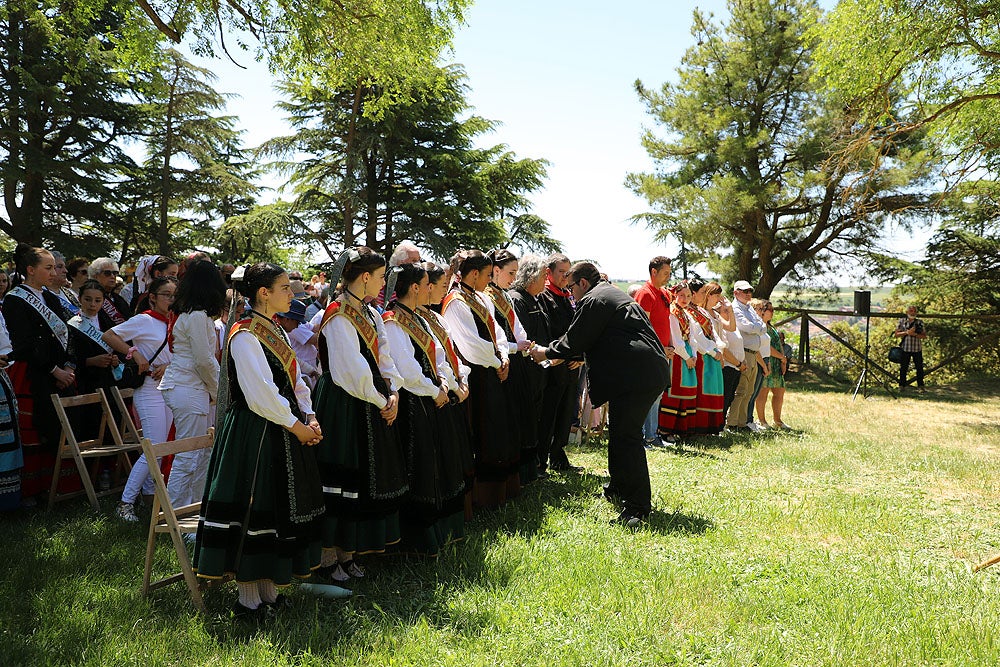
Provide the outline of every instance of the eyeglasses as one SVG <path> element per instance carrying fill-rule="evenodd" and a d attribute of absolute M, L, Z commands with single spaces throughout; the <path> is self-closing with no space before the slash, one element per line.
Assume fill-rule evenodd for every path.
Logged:
<path fill-rule="evenodd" d="M 108 270 L 106 269 L 101 271 L 101 274 L 106 277 L 115 276 L 117 276 L 121 273 L 117 270 Z"/>
<path fill-rule="evenodd" d="M 75 275 L 84 275 L 88 274 L 88 272 L 87 268 L 81 268 L 76 271 Z"/>
<path fill-rule="evenodd" d="M 579 284 L 579 282 L 573 282 L 567 284 L 566 289 L 571 289 L 575 286 Z"/>
<path fill-rule="evenodd" d="M 167 300 L 175 300 L 177 296 L 173 293 L 152 293 L 152 297 L 153 296 L 169 299 Z"/>

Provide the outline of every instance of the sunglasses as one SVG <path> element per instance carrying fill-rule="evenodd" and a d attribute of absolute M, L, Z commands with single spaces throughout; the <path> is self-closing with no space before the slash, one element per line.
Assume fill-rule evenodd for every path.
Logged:
<path fill-rule="evenodd" d="M 115 276 L 117 276 L 121 273 L 117 270 L 108 270 L 106 269 L 101 271 L 101 274 L 106 277 Z"/>
<path fill-rule="evenodd" d="M 86 275 L 88 272 L 87 268 L 80 268 L 82 269 L 78 269 L 75 275 Z"/>

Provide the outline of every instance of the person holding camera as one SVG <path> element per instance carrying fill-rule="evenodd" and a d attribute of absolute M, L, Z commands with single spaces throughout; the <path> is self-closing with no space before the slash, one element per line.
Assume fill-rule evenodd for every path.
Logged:
<path fill-rule="evenodd" d="M 924 369 L 922 351 L 923 340 L 928 337 L 922 320 L 916 318 L 917 311 L 916 307 L 911 305 L 906 310 L 906 317 L 900 319 L 897 324 L 895 336 L 900 339 L 899 343 L 902 350 L 899 381 L 901 391 L 905 389 L 908 372 L 911 358 L 913 360 L 916 371 L 916 383 L 919 390 L 924 392 Z"/>

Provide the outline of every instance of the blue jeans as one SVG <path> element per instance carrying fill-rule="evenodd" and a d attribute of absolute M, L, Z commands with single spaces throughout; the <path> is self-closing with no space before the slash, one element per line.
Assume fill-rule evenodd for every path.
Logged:
<path fill-rule="evenodd" d="M 658 420 L 660 401 L 660 397 L 657 398 L 647 414 L 643 427 L 643 435 L 645 440 L 650 441 L 654 440 L 657 436 Z"/>

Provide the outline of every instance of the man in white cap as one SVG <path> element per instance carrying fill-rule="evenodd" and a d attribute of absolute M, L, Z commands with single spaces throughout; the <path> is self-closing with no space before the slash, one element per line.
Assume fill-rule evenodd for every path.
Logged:
<path fill-rule="evenodd" d="M 742 337 L 745 354 L 745 366 L 741 373 L 733 401 L 730 406 L 727 416 L 727 426 L 731 431 L 750 427 L 753 431 L 760 429 L 749 425 L 747 417 L 750 402 L 756 390 L 759 369 L 757 361 L 761 337 L 766 331 L 766 325 L 750 304 L 753 294 L 753 287 L 747 280 L 739 280 L 734 285 L 734 297 L 733 308 L 738 330 Z"/>

